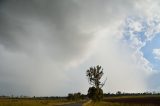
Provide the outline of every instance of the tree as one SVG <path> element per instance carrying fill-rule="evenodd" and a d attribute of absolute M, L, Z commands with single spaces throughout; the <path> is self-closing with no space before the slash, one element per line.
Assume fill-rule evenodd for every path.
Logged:
<path fill-rule="evenodd" d="M 116 94 L 117 95 L 121 95 L 122 94 L 121 91 L 117 91 Z"/>
<path fill-rule="evenodd" d="M 68 101 L 69 100 L 77 101 L 81 99 L 81 93 L 79 92 L 77 93 L 69 93 L 67 99 L 68 97 Z"/>
<path fill-rule="evenodd" d="M 97 65 L 96 67 L 89 67 L 91 68 L 87 70 L 86 75 L 88 78 L 89 83 L 95 87 L 96 88 L 102 88 L 104 86 L 105 82 L 103 83 L 100 82 L 100 80 L 104 73 L 103 74 L 103 70 L 101 66 Z"/>
<path fill-rule="evenodd" d="M 103 97 L 103 90 L 101 88 L 104 86 L 106 79 L 103 84 L 100 80 L 102 77 L 104 73 L 103 74 L 103 70 L 101 66 L 97 65 L 96 67 L 91 67 L 86 71 L 86 75 L 88 78 L 89 84 L 90 84 L 93 86 L 89 88 L 88 92 L 87 96 L 88 94 L 88 97 L 94 101 L 100 101 Z"/>
<path fill-rule="evenodd" d="M 69 99 L 67 100 L 73 100 L 74 99 L 74 95 L 71 93 L 69 93 L 67 98 Z"/>

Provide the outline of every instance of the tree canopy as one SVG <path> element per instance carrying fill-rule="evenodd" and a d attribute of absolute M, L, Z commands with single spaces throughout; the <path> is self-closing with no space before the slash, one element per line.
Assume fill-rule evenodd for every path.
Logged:
<path fill-rule="evenodd" d="M 102 83 L 101 84 L 100 80 L 104 73 L 103 74 L 103 70 L 101 66 L 97 65 L 96 67 L 91 67 L 87 70 L 86 75 L 88 78 L 89 83 L 95 87 L 98 88 L 102 88 L 105 83 L 106 82 Z"/>

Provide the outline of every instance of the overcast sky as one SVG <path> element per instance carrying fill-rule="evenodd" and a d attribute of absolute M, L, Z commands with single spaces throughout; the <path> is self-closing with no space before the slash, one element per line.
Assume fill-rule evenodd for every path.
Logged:
<path fill-rule="evenodd" d="M 1 0 L 0 3 L 0 95 L 10 95 L 47 96 L 64 96 L 71 92 L 80 92 L 86 94 L 89 86 L 85 72 L 90 66 L 101 65 L 104 70 L 104 80 L 107 76 L 107 81 L 103 89 L 105 93 L 118 91 L 127 92 L 131 92 L 160 91 L 160 13 L 160 0 L 80 0 Z"/>

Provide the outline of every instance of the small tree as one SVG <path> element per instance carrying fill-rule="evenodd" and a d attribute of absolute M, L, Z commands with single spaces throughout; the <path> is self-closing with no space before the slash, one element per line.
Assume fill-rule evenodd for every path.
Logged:
<path fill-rule="evenodd" d="M 97 65 L 96 67 L 91 67 L 86 71 L 86 75 L 88 78 L 89 83 L 93 86 L 89 88 L 88 93 L 88 97 L 94 101 L 100 101 L 103 97 L 103 90 L 101 88 L 104 86 L 105 82 L 104 83 L 100 82 L 100 80 L 102 77 L 104 73 L 103 74 L 103 70 L 101 66 Z"/>
<path fill-rule="evenodd" d="M 67 98 L 69 99 L 67 100 L 73 100 L 74 99 L 74 95 L 71 93 L 69 93 Z"/>
<path fill-rule="evenodd" d="M 69 99 L 67 100 L 77 101 L 81 99 L 81 93 L 79 92 L 77 93 L 69 93 L 67 98 Z"/>
<path fill-rule="evenodd" d="M 121 91 L 117 91 L 116 94 L 117 95 L 121 95 L 122 94 Z"/>

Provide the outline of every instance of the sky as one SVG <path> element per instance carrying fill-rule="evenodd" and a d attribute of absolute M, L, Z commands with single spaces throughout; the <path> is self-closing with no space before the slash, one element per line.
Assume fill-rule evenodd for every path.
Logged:
<path fill-rule="evenodd" d="M 107 81 L 103 88 L 104 93 L 121 91 L 124 92 L 159 92 L 160 90 L 160 12 L 160 0 L 80 0 L 1 0 L 0 3 L 0 95 L 14 95 L 18 96 L 22 95 L 33 96 L 66 96 L 68 93 L 79 92 L 86 94 L 88 89 L 92 85 L 89 85 L 86 75 L 86 71 L 89 67 L 99 65 L 103 67 L 104 75 L 101 81 L 103 81 L 107 76 Z"/>

